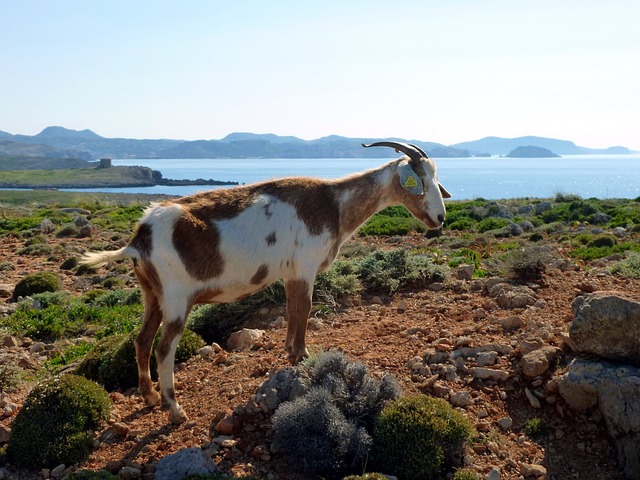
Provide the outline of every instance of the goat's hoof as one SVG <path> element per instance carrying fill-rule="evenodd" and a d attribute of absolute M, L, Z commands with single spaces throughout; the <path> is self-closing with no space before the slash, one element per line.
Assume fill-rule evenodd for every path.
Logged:
<path fill-rule="evenodd" d="M 294 365 L 295 365 L 309 356 L 308 352 L 305 350 L 304 354 L 289 353 L 288 358 L 289 362 Z"/>
<path fill-rule="evenodd" d="M 184 411 L 181 407 L 177 407 L 179 408 L 176 410 L 171 410 L 169 415 L 169 419 L 170 423 L 175 425 L 185 423 L 188 419 L 188 417 Z"/>
<path fill-rule="evenodd" d="M 148 407 L 152 408 L 157 406 L 160 405 L 161 401 L 161 396 L 157 391 L 153 390 L 152 390 L 142 395 Z"/>

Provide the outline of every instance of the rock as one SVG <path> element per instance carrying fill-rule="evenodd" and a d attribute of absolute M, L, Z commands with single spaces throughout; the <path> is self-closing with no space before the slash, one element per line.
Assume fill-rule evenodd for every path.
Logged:
<path fill-rule="evenodd" d="M 473 265 L 468 265 L 464 264 L 456 267 L 454 271 L 455 275 L 459 280 L 470 281 L 472 280 L 475 269 Z"/>
<path fill-rule="evenodd" d="M 66 468 L 65 464 L 60 464 L 51 470 L 50 473 L 51 477 L 56 478 L 58 478 L 62 476 Z"/>
<path fill-rule="evenodd" d="M 552 208 L 553 208 L 553 204 L 550 202 L 546 201 L 534 205 L 535 213 L 537 215 L 539 215 Z"/>
<path fill-rule="evenodd" d="M 243 328 L 242 330 L 232 333 L 227 340 L 227 345 L 230 350 L 234 350 L 241 351 L 250 349 L 262 338 L 265 332 L 264 330 Z"/>
<path fill-rule="evenodd" d="M 530 288 L 522 286 L 513 286 L 503 283 L 499 283 L 491 288 L 489 292 L 491 297 L 495 298 L 497 305 L 501 308 L 507 309 L 518 308 L 523 308 L 535 304 L 536 300 L 534 292 Z"/>
<path fill-rule="evenodd" d="M 487 352 L 480 352 L 477 357 L 476 364 L 480 367 L 485 367 L 489 366 L 494 365 L 498 356 L 498 352 L 492 351 Z"/>
<path fill-rule="evenodd" d="M 157 463 L 155 471 L 155 480 L 179 480 L 185 477 L 192 475 L 200 474 L 204 475 L 216 473 L 220 473 L 221 471 L 209 456 L 208 456 L 199 448 L 186 448 L 163 458 Z"/>
<path fill-rule="evenodd" d="M 498 424 L 503 431 L 510 429 L 513 424 L 513 419 L 510 417 L 504 417 L 498 420 Z"/>
<path fill-rule="evenodd" d="M 532 378 L 542 375 L 547 372 L 552 364 L 558 356 L 561 350 L 557 347 L 549 346 L 545 346 L 539 349 L 534 350 L 524 355 L 520 361 L 520 366 L 524 375 L 527 377 Z"/>
<path fill-rule="evenodd" d="M 506 318 L 498 318 L 492 317 L 491 319 L 492 323 L 496 323 L 500 325 L 505 330 L 509 331 L 516 330 L 522 327 L 524 324 L 523 320 L 518 315 L 513 315 Z"/>
<path fill-rule="evenodd" d="M 471 375 L 475 378 L 485 380 L 490 380 L 500 382 L 506 381 L 510 376 L 509 372 L 503 370 L 487 368 L 483 367 L 474 367 L 470 368 Z"/>
<path fill-rule="evenodd" d="M 620 466 L 629 477 L 637 479 L 640 471 L 640 401 L 640 368 L 606 362 L 595 362 L 576 358 L 570 365 L 567 373 L 558 378 L 559 392 L 568 404 L 575 409 L 584 410 L 598 406 L 607 426 L 608 433 L 616 442 Z"/>
<path fill-rule="evenodd" d="M 470 393 L 467 391 L 459 391 L 451 395 L 450 400 L 451 404 L 455 407 L 463 408 L 469 406 L 472 402 Z"/>
<path fill-rule="evenodd" d="M 212 346 L 208 345 L 206 345 L 198 350 L 197 353 L 200 357 L 206 358 L 214 353 L 214 350 Z"/>
<path fill-rule="evenodd" d="M 533 408 L 540 409 L 541 407 L 541 403 L 539 399 L 527 388 L 525 388 L 525 394 L 530 404 Z"/>
<path fill-rule="evenodd" d="M 530 232 L 534 230 L 534 224 L 527 220 L 523 220 L 519 225 L 523 231 L 524 232 Z"/>
<path fill-rule="evenodd" d="M 2 341 L 2 345 L 6 347 L 18 347 L 20 344 L 16 338 L 13 336 L 9 335 L 4 337 Z"/>
<path fill-rule="evenodd" d="M 11 429 L 3 424 L 0 424 L 0 444 L 4 444 L 8 442 L 10 438 L 11 434 Z"/>
<path fill-rule="evenodd" d="M 614 292 L 599 292 L 576 298 L 572 305 L 574 316 L 573 322 L 569 326 L 569 333 L 573 347 L 577 353 L 583 353 L 600 356 L 607 359 L 640 366 L 640 303 L 620 296 Z"/>
<path fill-rule="evenodd" d="M 125 480 L 133 480 L 138 479 L 142 476 L 142 472 L 141 468 L 133 466 L 127 465 L 122 468 L 118 473 L 118 475 Z"/>
<path fill-rule="evenodd" d="M 241 427 L 240 422 L 232 415 L 227 415 L 219 421 L 214 427 L 215 432 L 224 435 L 229 435 L 240 432 Z"/>
<path fill-rule="evenodd" d="M 485 476 L 485 480 L 500 480 L 501 478 L 500 469 L 497 467 L 493 467 L 489 473 Z"/>
<path fill-rule="evenodd" d="M 545 467 L 541 465 L 520 463 L 520 474 L 526 478 L 536 478 L 545 476 L 548 473 Z"/>

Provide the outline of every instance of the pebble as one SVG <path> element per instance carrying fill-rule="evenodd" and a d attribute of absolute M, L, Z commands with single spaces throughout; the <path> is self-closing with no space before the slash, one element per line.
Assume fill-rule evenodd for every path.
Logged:
<path fill-rule="evenodd" d="M 541 408 L 541 404 L 539 399 L 527 388 L 525 388 L 525 394 L 530 404 L 533 408 L 539 409 Z"/>
<path fill-rule="evenodd" d="M 67 467 L 63 464 L 60 464 L 51 470 L 50 473 L 51 477 L 58 478 L 56 477 L 61 477 Z"/>
<path fill-rule="evenodd" d="M 468 406 L 472 403 L 471 394 L 467 391 L 459 391 L 450 396 L 450 400 L 451 404 L 455 407 L 463 408 Z"/>
<path fill-rule="evenodd" d="M 513 419 L 510 417 L 504 417 L 498 420 L 498 424 L 502 430 L 506 431 L 506 430 L 510 429 L 513 424 Z"/>
<path fill-rule="evenodd" d="M 548 473 L 544 466 L 535 464 L 530 464 L 520 463 L 520 473 L 526 478 L 536 478 L 544 476 Z"/>
<path fill-rule="evenodd" d="M 498 467 L 493 467 L 489 473 L 485 476 L 485 480 L 499 480 L 501 479 L 501 475 L 500 470 Z"/>

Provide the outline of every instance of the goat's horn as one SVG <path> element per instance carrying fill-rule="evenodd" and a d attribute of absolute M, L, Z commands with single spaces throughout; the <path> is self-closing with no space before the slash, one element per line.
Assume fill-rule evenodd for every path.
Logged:
<path fill-rule="evenodd" d="M 423 157 L 428 158 L 426 154 L 422 150 L 415 146 L 407 143 L 386 141 L 382 141 L 369 144 L 362 144 L 363 147 L 367 148 L 377 146 L 384 146 L 393 148 L 397 151 L 401 152 L 409 156 L 412 160 L 417 162 Z"/>

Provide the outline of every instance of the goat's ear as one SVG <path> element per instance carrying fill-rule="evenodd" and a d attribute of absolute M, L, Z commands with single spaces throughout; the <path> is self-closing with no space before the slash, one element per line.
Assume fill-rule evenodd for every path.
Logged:
<path fill-rule="evenodd" d="M 438 185 L 440 191 L 443 198 L 451 198 L 452 196 L 439 182 Z"/>
<path fill-rule="evenodd" d="M 400 165 L 398 169 L 400 183 L 402 186 L 404 188 L 411 193 L 417 195 L 424 195 L 424 188 L 422 180 L 420 178 L 411 167 L 410 165 L 405 163 Z"/>

